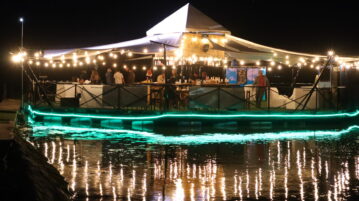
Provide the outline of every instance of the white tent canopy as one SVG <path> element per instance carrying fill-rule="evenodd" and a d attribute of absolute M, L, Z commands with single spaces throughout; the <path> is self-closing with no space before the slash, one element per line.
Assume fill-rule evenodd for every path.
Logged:
<path fill-rule="evenodd" d="M 231 35 L 230 31 L 189 4 L 187 4 L 179 9 L 146 32 L 147 36 L 142 38 L 128 41 L 110 44 L 90 47 L 56 50 L 44 50 L 44 57 L 46 58 L 69 57 L 71 53 L 84 51 L 88 51 L 94 55 L 108 51 L 112 51 L 120 48 L 135 52 L 141 52 L 145 47 L 148 51 L 148 53 L 158 53 L 161 46 L 160 44 L 165 44 L 176 47 L 180 46 L 181 41 L 183 34 L 188 33 L 223 35 L 226 38 L 227 42 L 226 44 L 221 44 L 211 41 L 213 49 L 223 51 L 230 57 L 239 59 L 260 60 L 269 60 L 281 62 L 288 61 L 289 56 L 293 60 L 302 59 L 306 60 L 316 58 L 326 58 L 326 55 L 319 55 L 296 52 L 279 49 L 266 46 L 254 43 Z M 350 62 L 359 61 L 359 57 L 340 57 L 341 61 L 346 62 Z"/>

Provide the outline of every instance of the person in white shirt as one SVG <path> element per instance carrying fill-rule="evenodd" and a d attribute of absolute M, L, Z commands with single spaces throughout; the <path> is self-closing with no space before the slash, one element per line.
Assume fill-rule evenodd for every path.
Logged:
<path fill-rule="evenodd" d="M 115 83 L 116 84 L 124 84 L 124 77 L 122 73 L 117 69 L 114 75 Z"/>
<path fill-rule="evenodd" d="M 164 71 L 159 75 L 157 77 L 157 83 L 165 83 L 165 72 Z"/>

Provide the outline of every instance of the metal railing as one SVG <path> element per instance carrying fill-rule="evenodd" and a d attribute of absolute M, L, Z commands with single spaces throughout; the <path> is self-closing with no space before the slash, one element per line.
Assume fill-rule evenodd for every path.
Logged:
<path fill-rule="evenodd" d="M 182 84 L 160 84 L 150 83 L 115 85 L 100 85 L 53 82 L 43 82 L 33 85 L 27 96 L 27 102 L 34 106 L 48 106 L 50 101 L 52 107 L 63 107 L 124 110 L 150 110 L 165 111 L 169 110 L 190 111 L 198 110 L 209 111 L 240 111 L 244 110 L 273 111 L 296 110 L 338 110 L 347 109 L 346 96 L 346 89 L 341 87 L 333 88 L 326 88 L 298 87 L 294 88 L 288 87 L 265 87 L 265 93 L 260 99 L 259 104 L 256 104 L 257 94 L 258 88 L 254 86 L 246 86 L 223 84 L 206 84 L 202 85 Z M 280 91 L 289 91 L 290 96 L 283 95 Z"/>

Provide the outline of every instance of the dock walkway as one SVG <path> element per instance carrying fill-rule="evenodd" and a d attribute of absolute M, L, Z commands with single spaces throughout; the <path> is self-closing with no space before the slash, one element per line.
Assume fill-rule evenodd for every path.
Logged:
<path fill-rule="evenodd" d="M 12 131 L 14 127 L 14 121 L 16 114 L 16 113 L 19 109 L 20 105 L 20 100 L 14 99 L 7 99 L 0 102 L 0 140 L 11 140 L 15 137 L 14 136 Z"/>

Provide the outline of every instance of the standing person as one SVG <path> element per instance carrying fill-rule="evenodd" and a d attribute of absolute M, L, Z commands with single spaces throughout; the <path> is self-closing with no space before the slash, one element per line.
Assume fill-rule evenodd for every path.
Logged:
<path fill-rule="evenodd" d="M 111 85 L 114 83 L 114 75 L 111 68 L 108 68 L 106 74 L 105 73 L 106 80 L 106 84 Z"/>
<path fill-rule="evenodd" d="M 79 82 L 80 84 L 84 84 L 84 83 L 88 78 L 87 71 L 86 70 L 82 70 L 79 76 Z"/>
<path fill-rule="evenodd" d="M 131 84 L 135 82 L 135 73 L 133 69 L 129 69 L 128 74 L 128 78 L 127 76 L 128 80 L 127 78 L 126 82 L 127 83 Z"/>
<path fill-rule="evenodd" d="M 146 80 L 148 80 L 152 81 L 152 79 L 153 73 L 151 68 L 149 68 L 148 70 L 147 68 L 146 75 Z"/>
<path fill-rule="evenodd" d="M 161 83 L 161 84 L 165 83 L 165 71 L 164 71 L 159 75 L 157 77 L 157 83 Z"/>
<path fill-rule="evenodd" d="M 93 69 L 90 77 L 91 84 L 100 84 L 101 80 L 100 81 L 100 76 L 97 70 L 95 69 Z"/>
<path fill-rule="evenodd" d="M 260 108 L 261 104 L 261 100 L 262 100 L 264 94 L 266 94 L 266 88 L 269 87 L 269 82 L 268 78 L 264 75 L 263 74 L 262 70 L 259 70 L 258 72 L 258 76 L 256 77 L 254 82 L 254 86 L 256 86 L 256 107 Z"/>
<path fill-rule="evenodd" d="M 114 73 L 113 77 L 115 81 L 115 84 L 124 84 L 125 82 L 123 74 L 121 73 L 119 69 L 116 69 L 115 74 Z"/>

